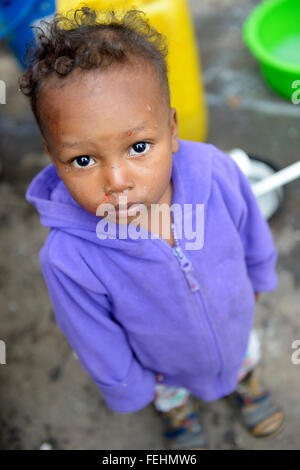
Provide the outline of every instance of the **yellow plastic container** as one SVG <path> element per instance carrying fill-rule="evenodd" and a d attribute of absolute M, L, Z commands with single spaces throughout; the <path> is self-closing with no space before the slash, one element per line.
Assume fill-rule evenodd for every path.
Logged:
<path fill-rule="evenodd" d="M 180 137 L 187 140 L 204 141 L 207 135 L 207 116 L 201 72 L 201 67 L 198 55 L 195 37 L 192 24 L 187 5 L 185 0 L 68 0 L 56 0 L 57 11 L 63 14 L 67 13 L 70 9 L 79 8 L 84 5 L 96 10 L 104 10 L 113 9 L 117 11 L 123 11 L 135 8 L 144 11 L 153 26 L 161 33 L 167 36 L 169 52 L 168 56 L 169 80 L 171 95 L 171 106 L 177 108 Z"/>

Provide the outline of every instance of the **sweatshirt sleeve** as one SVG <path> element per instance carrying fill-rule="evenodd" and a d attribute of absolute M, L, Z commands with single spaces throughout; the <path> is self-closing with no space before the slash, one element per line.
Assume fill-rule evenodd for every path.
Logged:
<path fill-rule="evenodd" d="M 61 269 L 60 263 L 50 262 L 43 248 L 40 252 L 41 268 L 47 285 L 57 324 L 66 337 L 70 345 L 77 355 L 81 364 L 98 386 L 105 400 L 107 406 L 113 411 L 121 413 L 127 413 L 137 411 L 148 405 L 154 398 L 156 378 L 153 372 L 142 367 L 131 349 L 124 330 L 119 323 L 115 321 L 111 312 L 110 303 L 106 295 L 95 291 L 95 280 L 94 275 L 84 272 L 82 285 L 71 273 Z"/>
<path fill-rule="evenodd" d="M 222 180 L 224 196 L 229 211 L 239 233 L 244 249 L 245 260 L 247 267 L 247 271 L 255 292 L 268 291 L 274 290 L 277 286 L 278 282 L 278 276 L 276 270 L 276 265 L 278 256 L 277 251 L 274 245 L 272 234 L 268 224 L 262 214 L 255 196 L 250 185 L 249 181 L 234 160 L 228 155 L 222 152 L 214 147 L 220 181 Z"/>

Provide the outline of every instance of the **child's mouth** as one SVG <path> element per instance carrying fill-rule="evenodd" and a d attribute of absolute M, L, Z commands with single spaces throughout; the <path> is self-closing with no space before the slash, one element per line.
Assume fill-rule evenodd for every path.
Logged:
<path fill-rule="evenodd" d="M 145 210 L 146 206 L 142 203 L 141 203 L 131 202 L 133 203 L 129 203 L 126 205 L 120 205 L 116 206 L 109 211 L 110 213 L 114 211 L 115 211 L 116 215 L 121 216 L 125 216 L 125 215 L 129 216 L 133 216 L 144 210 Z M 136 209 L 140 208 L 139 209 L 139 210 Z"/>

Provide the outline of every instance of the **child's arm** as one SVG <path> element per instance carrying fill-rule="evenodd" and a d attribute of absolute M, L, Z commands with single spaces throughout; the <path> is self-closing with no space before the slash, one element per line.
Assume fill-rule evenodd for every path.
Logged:
<path fill-rule="evenodd" d="M 268 291 L 275 289 L 278 283 L 278 277 L 276 271 L 277 251 L 274 245 L 272 234 L 268 224 L 261 213 L 257 200 L 246 177 L 236 164 L 236 170 L 238 174 L 240 187 L 244 202 L 244 210 L 242 214 L 238 228 L 245 251 L 245 258 L 249 275 L 255 292 Z"/>
<path fill-rule="evenodd" d="M 224 200 L 233 221 L 239 233 L 241 241 L 243 245 L 248 274 L 253 286 L 254 292 L 269 291 L 276 288 L 278 281 L 278 277 L 276 272 L 277 252 L 274 245 L 272 235 L 268 224 L 261 213 L 257 200 L 251 188 L 249 181 L 232 158 L 213 146 L 213 164 L 215 175 L 223 194 Z"/>
<path fill-rule="evenodd" d="M 100 389 L 107 405 L 111 410 L 121 413 L 134 412 L 147 406 L 153 399 L 156 380 L 155 373 L 143 367 L 138 361 L 129 345 L 126 333 L 120 324 L 115 320 L 111 314 L 110 302 L 101 283 L 84 263 L 80 262 L 80 258 L 74 249 L 74 265 L 79 264 L 80 268 L 74 269 L 68 265 L 68 271 L 56 257 L 49 262 L 49 256 L 42 249 L 40 253 L 41 266 L 52 303 L 57 323 L 77 355 L 83 367 L 89 374 Z"/>

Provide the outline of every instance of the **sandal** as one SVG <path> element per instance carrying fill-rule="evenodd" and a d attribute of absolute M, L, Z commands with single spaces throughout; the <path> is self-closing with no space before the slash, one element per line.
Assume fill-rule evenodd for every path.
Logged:
<path fill-rule="evenodd" d="M 166 443 L 166 450 L 207 450 L 208 448 L 207 440 L 200 419 L 197 400 L 193 396 L 189 395 L 185 403 L 179 407 L 173 408 L 167 412 L 163 412 L 155 410 L 162 418 L 165 428 L 163 435 Z"/>
<path fill-rule="evenodd" d="M 234 406 L 239 413 L 242 423 L 247 430 L 255 437 L 265 438 L 277 435 L 283 428 L 284 413 L 272 400 L 270 391 L 265 390 L 261 383 L 254 376 L 254 372 L 253 370 L 248 373 L 244 379 L 240 381 L 236 389 L 233 393 L 226 397 L 230 403 Z"/>

